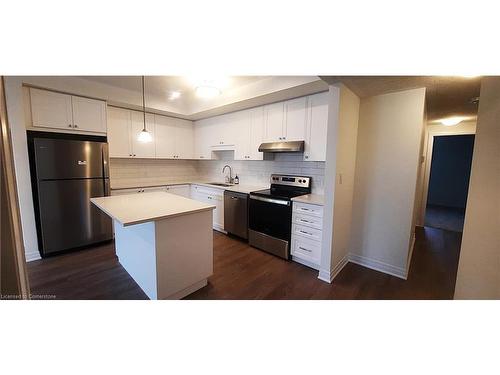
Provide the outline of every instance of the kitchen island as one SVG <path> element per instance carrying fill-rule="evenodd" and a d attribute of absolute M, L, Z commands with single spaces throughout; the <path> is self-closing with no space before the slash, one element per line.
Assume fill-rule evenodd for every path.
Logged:
<path fill-rule="evenodd" d="M 153 192 L 141 194 L 91 198 L 91 202 L 112 218 L 114 225 L 116 253 L 120 263 L 150 299 L 180 299 L 205 286 L 208 278 L 213 272 L 213 254 L 212 211 L 215 206 L 165 192 Z"/>

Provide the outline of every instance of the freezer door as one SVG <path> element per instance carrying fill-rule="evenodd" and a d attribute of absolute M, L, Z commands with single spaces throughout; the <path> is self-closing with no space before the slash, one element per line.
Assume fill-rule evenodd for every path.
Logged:
<path fill-rule="evenodd" d="M 82 178 L 100 178 L 104 177 L 105 158 L 105 150 L 106 144 L 101 142 L 83 141 L 59 139 L 37 138 L 34 141 L 34 146 L 36 165 L 37 180 L 63 179 Z"/>
<path fill-rule="evenodd" d="M 87 245 L 112 238 L 112 223 L 110 218 L 90 202 L 90 198 L 104 196 L 106 183 L 106 179 L 84 179 L 78 180 L 41 181 L 38 185 L 39 191 L 40 230 L 43 255 L 63 250 Z"/>

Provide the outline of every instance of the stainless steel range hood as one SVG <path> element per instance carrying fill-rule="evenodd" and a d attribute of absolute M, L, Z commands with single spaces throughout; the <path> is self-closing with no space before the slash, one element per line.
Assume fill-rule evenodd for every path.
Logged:
<path fill-rule="evenodd" d="M 259 147 L 258 151 L 261 152 L 274 153 L 297 152 L 304 152 L 304 141 L 284 141 L 282 142 L 276 142 L 262 143 Z"/>

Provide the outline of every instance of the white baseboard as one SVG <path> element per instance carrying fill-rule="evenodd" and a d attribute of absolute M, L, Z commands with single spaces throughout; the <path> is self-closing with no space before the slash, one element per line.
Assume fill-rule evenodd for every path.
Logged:
<path fill-rule="evenodd" d="M 334 279 L 336 277 L 349 261 L 348 256 L 347 254 L 331 271 L 327 270 L 320 270 L 318 277 L 318 279 L 319 279 L 328 283 L 331 283 Z"/>
<path fill-rule="evenodd" d="M 25 253 L 26 262 L 29 262 L 41 259 L 41 257 L 38 251 L 30 251 Z"/>
<path fill-rule="evenodd" d="M 214 223 L 213 225 L 213 229 L 224 234 L 227 234 L 227 232 L 225 231 L 223 226 L 219 225 Z"/>
<path fill-rule="evenodd" d="M 407 280 L 407 270 L 403 268 L 394 266 L 377 260 L 362 256 L 350 253 L 349 256 L 349 261 L 356 264 L 378 271 L 403 279 Z"/>
<path fill-rule="evenodd" d="M 300 258 L 298 257 L 292 256 L 292 261 L 299 263 L 314 269 L 319 270 L 319 265 L 316 264 Z"/>

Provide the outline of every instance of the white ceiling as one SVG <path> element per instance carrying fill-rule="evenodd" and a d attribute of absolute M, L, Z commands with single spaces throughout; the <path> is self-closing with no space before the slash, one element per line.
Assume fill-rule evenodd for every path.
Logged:
<path fill-rule="evenodd" d="M 326 90 L 328 85 L 318 77 L 314 76 L 237 76 L 208 78 L 221 87 L 221 95 L 209 99 L 197 97 L 195 91 L 196 87 L 202 79 L 195 77 L 167 76 L 145 76 L 146 106 L 150 109 L 173 114 L 193 119 L 206 117 L 233 110 L 243 109 L 275 101 Z M 82 76 L 78 78 L 138 94 L 134 103 L 114 103 L 117 104 L 134 104 L 141 103 L 142 97 L 142 85 L 141 76 Z M 180 98 L 171 99 L 171 92 L 181 92 Z"/>
<path fill-rule="evenodd" d="M 480 77 L 440 76 L 323 76 L 322 79 L 331 84 L 339 82 L 343 83 L 361 98 L 416 88 L 426 87 L 426 106 L 428 122 L 435 122 L 441 119 L 452 116 L 459 116 L 472 119 L 477 117 L 478 105 L 470 102 L 471 99 L 479 96 L 480 90 Z"/>

